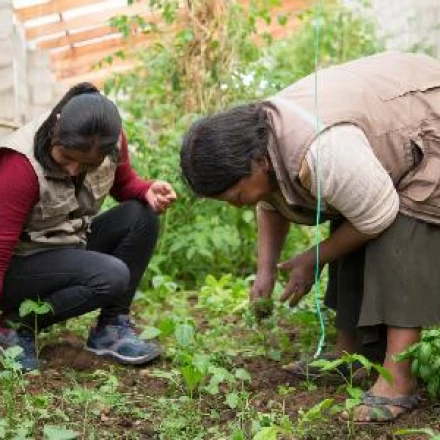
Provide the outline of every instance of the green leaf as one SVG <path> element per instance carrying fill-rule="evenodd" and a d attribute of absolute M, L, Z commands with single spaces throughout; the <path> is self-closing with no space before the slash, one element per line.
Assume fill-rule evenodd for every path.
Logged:
<path fill-rule="evenodd" d="M 431 439 L 431 440 L 435 440 L 435 437 L 432 437 L 436 434 L 432 429 L 428 428 L 423 428 L 419 429 L 415 428 L 416 429 L 407 428 L 403 428 L 405 429 L 399 429 L 393 432 L 393 434 L 397 435 L 418 434 L 425 434 L 431 437 Z"/>
<path fill-rule="evenodd" d="M 8 424 L 7 420 L 3 419 L 0 419 L 0 439 L 5 439 L 7 434 L 7 430 Z"/>
<path fill-rule="evenodd" d="M 237 393 L 233 392 L 231 393 L 229 393 L 226 397 L 226 402 L 228 406 L 232 409 L 233 409 L 237 408 L 239 401 L 240 401 L 239 396 Z"/>
<path fill-rule="evenodd" d="M 349 411 L 358 405 L 359 405 L 360 400 L 358 399 L 346 399 L 345 402 L 345 408 L 348 412 Z"/>
<path fill-rule="evenodd" d="M 235 377 L 239 380 L 243 382 L 250 382 L 251 380 L 251 376 L 250 374 L 247 370 L 240 368 L 235 371 Z"/>
<path fill-rule="evenodd" d="M 432 347 L 430 343 L 426 342 L 422 342 L 422 343 L 419 348 L 418 355 L 419 359 L 422 364 L 428 364 L 430 361 L 431 356 L 432 352 Z"/>
<path fill-rule="evenodd" d="M 339 359 L 331 361 L 323 359 L 319 359 L 319 360 L 314 361 L 309 364 L 310 366 L 317 367 L 323 370 L 324 371 L 328 371 L 336 369 L 339 366 L 345 362 L 343 359 Z"/>
<path fill-rule="evenodd" d="M 191 365 L 187 365 L 181 369 L 182 376 L 183 376 L 186 387 L 187 390 L 191 392 L 196 389 L 196 388 L 201 381 L 204 375 L 195 367 Z"/>
<path fill-rule="evenodd" d="M 46 425 L 43 431 L 43 435 L 45 440 L 73 440 L 79 438 L 79 433 L 71 430 L 66 429 L 63 427 L 52 425 Z"/>
<path fill-rule="evenodd" d="M 153 339 L 157 337 L 162 333 L 161 330 L 155 327 L 147 326 L 142 332 L 140 335 L 141 338 L 147 340 Z"/>
<path fill-rule="evenodd" d="M 172 334 L 175 330 L 175 325 L 174 321 L 170 318 L 169 317 L 165 317 L 159 321 L 157 325 L 163 336 L 168 336 Z"/>
<path fill-rule="evenodd" d="M 22 317 L 28 316 L 29 314 L 34 313 L 34 309 L 35 310 L 37 305 L 34 301 L 30 300 L 25 300 L 20 304 L 19 311 L 19 316 Z"/>
<path fill-rule="evenodd" d="M 346 389 L 347 394 L 353 399 L 360 401 L 361 401 L 362 397 L 364 393 L 362 389 L 355 387 L 353 387 L 347 386 Z"/>
<path fill-rule="evenodd" d="M 388 383 L 392 384 L 393 382 L 393 377 L 389 370 L 388 370 L 382 366 L 377 364 L 374 364 L 373 367 Z"/>
<path fill-rule="evenodd" d="M 269 427 L 265 427 L 260 430 L 253 438 L 253 440 L 277 440 L 278 435 L 280 432 L 280 428 L 275 426 L 271 426 Z"/>
<path fill-rule="evenodd" d="M 255 218 L 254 212 L 250 210 L 245 210 L 242 215 L 242 218 L 244 222 L 249 224 L 253 222 Z"/>
<path fill-rule="evenodd" d="M 239 431 L 235 431 L 232 435 L 232 436 L 231 440 L 245 440 L 245 436 L 243 432 L 241 430 Z"/>
<path fill-rule="evenodd" d="M 38 301 L 38 302 L 28 299 L 21 303 L 19 310 L 19 316 L 22 317 L 28 316 L 29 314 L 33 313 L 37 315 L 43 315 L 48 313 L 52 311 L 52 308 L 50 304 L 46 302 L 42 302 Z"/>
<path fill-rule="evenodd" d="M 188 346 L 193 344 L 194 343 L 194 339 L 195 331 L 193 326 L 188 324 L 181 324 L 176 327 L 175 332 L 176 341 L 180 347 L 188 347 Z"/>
<path fill-rule="evenodd" d="M 23 351 L 23 348 L 19 346 L 10 346 L 12 347 L 8 347 L 4 352 L 4 355 L 8 358 L 12 359 L 16 359 Z"/>

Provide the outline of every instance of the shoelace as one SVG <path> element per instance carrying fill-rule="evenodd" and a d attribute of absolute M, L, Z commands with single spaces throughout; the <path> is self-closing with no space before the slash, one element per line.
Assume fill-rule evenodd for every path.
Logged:
<path fill-rule="evenodd" d="M 134 326 L 132 322 L 128 319 L 121 321 L 118 325 L 118 334 L 122 337 L 136 338 L 136 335 L 134 331 Z"/>

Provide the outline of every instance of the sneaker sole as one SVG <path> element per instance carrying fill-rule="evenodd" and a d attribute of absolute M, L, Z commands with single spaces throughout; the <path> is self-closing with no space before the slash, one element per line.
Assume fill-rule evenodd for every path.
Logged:
<path fill-rule="evenodd" d="M 129 357 L 121 355 L 113 351 L 106 349 L 95 349 L 85 346 L 86 350 L 95 354 L 99 356 L 106 356 L 111 357 L 117 360 L 122 364 L 131 365 L 139 365 L 150 362 L 157 358 L 161 356 L 162 352 L 158 350 L 151 353 L 147 355 L 136 357 Z"/>

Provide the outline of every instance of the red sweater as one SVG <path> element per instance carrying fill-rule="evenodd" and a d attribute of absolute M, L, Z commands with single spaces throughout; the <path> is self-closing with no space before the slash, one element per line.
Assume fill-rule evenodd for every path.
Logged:
<path fill-rule="evenodd" d="M 24 155 L 9 149 L 0 149 L 0 298 L 2 294 L 4 277 L 15 246 L 25 225 L 27 218 L 39 200 L 39 185 L 37 176 L 31 164 Z M 109 194 L 118 201 L 133 199 L 138 199 L 145 202 L 145 194 L 152 182 L 141 179 L 134 171 L 130 164 L 127 142 L 124 134 L 123 135 L 119 162 L 116 171 L 114 184 Z"/>

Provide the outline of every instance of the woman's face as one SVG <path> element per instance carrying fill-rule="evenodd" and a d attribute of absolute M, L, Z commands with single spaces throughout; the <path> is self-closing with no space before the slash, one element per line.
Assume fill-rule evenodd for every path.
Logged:
<path fill-rule="evenodd" d="M 269 175 L 269 164 L 266 158 L 262 160 L 254 163 L 252 169 L 252 174 L 247 177 L 243 178 L 233 186 L 215 198 L 222 201 L 225 201 L 237 207 L 247 206 L 251 206 L 264 199 L 268 194 L 272 192 L 274 188 Z"/>
<path fill-rule="evenodd" d="M 65 148 L 61 146 L 55 146 L 52 148 L 51 155 L 53 160 L 59 168 L 69 176 L 73 177 L 96 170 L 102 163 L 105 158 L 100 151 L 99 147 L 95 146 L 88 151 L 83 151 L 71 148 Z"/>

